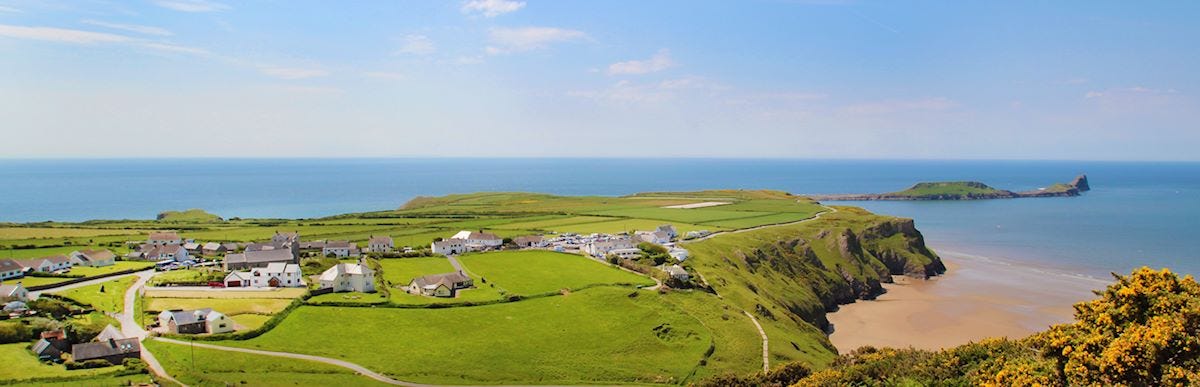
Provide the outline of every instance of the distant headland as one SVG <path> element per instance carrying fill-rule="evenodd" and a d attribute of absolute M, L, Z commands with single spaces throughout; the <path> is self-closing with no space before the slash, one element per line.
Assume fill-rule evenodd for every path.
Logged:
<path fill-rule="evenodd" d="M 1035 197 L 1068 197 L 1079 196 L 1082 192 L 1090 190 L 1086 174 L 1081 174 L 1069 183 L 1057 183 L 1047 187 L 1029 191 L 1016 192 L 994 188 L 980 182 L 970 181 L 940 182 L 924 182 L 916 184 L 906 190 L 888 193 L 874 194 L 845 194 L 823 195 L 806 195 L 815 200 L 822 201 L 860 201 L 883 200 L 972 200 L 1022 198 Z"/>

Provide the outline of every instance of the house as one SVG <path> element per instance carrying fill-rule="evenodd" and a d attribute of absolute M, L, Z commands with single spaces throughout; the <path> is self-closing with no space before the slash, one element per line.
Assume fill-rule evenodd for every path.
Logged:
<path fill-rule="evenodd" d="M 72 264 L 76 266 L 97 267 L 111 266 L 115 264 L 115 254 L 108 250 L 84 250 L 80 251 L 74 251 L 70 254 Z"/>
<path fill-rule="evenodd" d="M 299 247 L 301 251 L 312 252 L 317 251 L 321 251 L 324 249 L 326 242 L 324 241 L 314 241 L 310 242 L 301 242 Z"/>
<path fill-rule="evenodd" d="M 186 249 L 190 254 L 194 255 L 198 255 L 202 254 L 201 249 L 201 244 L 194 242 L 188 242 L 183 244 L 184 249 Z"/>
<path fill-rule="evenodd" d="M 225 251 L 222 253 L 231 253 L 235 252 L 239 250 L 239 244 L 237 243 L 231 242 L 227 242 L 225 243 L 221 243 L 221 246 L 225 248 Z"/>
<path fill-rule="evenodd" d="M 28 292 L 21 282 L 17 282 L 16 284 L 0 284 L 0 301 L 24 301 L 28 300 Z"/>
<path fill-rule="evenodd" d="M 387 236 L 371 236 L 368 242 L 368 251 L 378 253 L 391 252 L 394 248 L 394 243 L 392 238 Z"/>
<path fill-rule="evenodd" d="M 24 260 L 12 260 L 17 264 L 26 272 L 36 271 L 49 273 L 61 270 L 68 269 L 72 266 L 70 258 L 60 255 Z"/>
<path fill-rule="evenodd" d="M 226 288 L 249 287 L 251 283 L 250 271 L 231 271 L 224 279 L 224 284 Z"/>
<path fill-rule="evenodd" d="M 185 334 L 201 334 L 206 333 L 210 334 L 225 333 L 233 331 L 233 321 L 226 316 L 209 308 L 190 310 L 162 311 L 159 316 L 159 324 L 170 333 Z"/>
<path fill-rule="evenodd" d="M 360 254 L 356 244 L 345 241 L 327 241 L 322 251 L 322 255 L 326 256 L 345 257 L 357 256 Z"/>
<path fill-rule="evenodd" d="M 670 234 L 664 231 L 644 232 L 639 231 L 635 234 L 637 238 L 640 242 L 645 242 L 662 245 L 665 244 L 670 243 L 671 239 Z"/>
<path fill-rule="evenodd" d="M 605 255 L 614 255 L 620 258 L 627 259 L 633 259 L 637 258 L 643 254 L 642 250 L 637 248 L 622 248 L 618 249 L 614 249 L 610 251 Z"/>
<path fill-rule="evenodd" d="M 668 237 L 668 241 L 673 240 L 678 237 L 678 233 L 676 229 L 673 225 L 668 224 L 662 225 L 656 228 L 655 232 L 663 232 Z"/>
<path fill-rule="evenodd" d="M 146 244 L 155 245 L 169 245 L 173 244 L 178 245 L 182 244 L 183 242 L 179 235 L 174 232 L 154 232 L 149 235 L 149 237 Z"/>
<path fill-rule="evenodd" d="M 539 235 L 534 235 L 530 236 L 523 236 L 512 239 L 514 244 L 521 248 L 535 248 L 546 247 L 547 243 L 543 237 Z"/>
<path fill-rule="evenodd" d="M 449 239 L 455 239 L 462 240 L 468 250 L 475 251 L 485 250 L 500 247 L 503 243 L 503 239 L 494 234 L 481 231 L 477 232 L 462 230 Z"/>
<path fill-rule="evenodd" d="M 271 243 L 278 245 L 285 245 L 293 243 L 299 243 L 300 239 L 298 232 L 277 232 L 272 237 Z"/>
<path fill-rule="evenodd" d="M 0 281 L 15 278 L 20 278 L 24 276 L 24 267 L 16 261 L 11 259 L 0 259 Z"/>
<path fill-rule="evenodd" d="M 664 269 L 672 279 L 674 279 L 685 282 L 689 280 L 689 275 L 687 271 L 678 265 L 672 265 Z"/>
<path fill-rule="evenodd" d="M 226 254 L 223 264 L 225 271 L 242 270 L 248 270 L 254 268 L 265 267 L 272 263 L 297 263 L 294 256 L 291 251 L 284 249 L 272 249 L 274 250 L 252 251 L 248 251 L 238 254 Z"/>
<path fill-rule="evenodd" d="M 125 339 L 112 339 L 104 341 L 92 342 L 73 345 L 71 351 L 74 362 L 84 362 L 90 360 L 105 360 L 112 364 L 117 365 L 122 364 L 124 359 L 131 358 L 140 358 L 140 352 L 141 346 L 138 338 L 129 338 Z"/>
<path fill-rule="evenodd" d="M 434 254 L 451 255 L 460 254 L 466 252 L 466 247 L 464 241 L 459 239 L 447 239 L 439 241 L 432 242 L 431 249 Z"/>
<path fill-rule="evenodd" d="M 687 250 L 682 248 L 676 247 L 672 247 L 668 249 L 668 254 L 672 257 L 681 262 L 685 260 L 690 256 Z"/>
<path fill-rule="evenodd" d="M 61 360 L 61 354 L 71 350 L 71 345 L 65 339 L 65 333 L 61 330 L 43 332 L 40 339 L 35 343 L 31 349 L 38 357 L 42 361 L 53 361 L 57 362 Z"/>
<path fill-rule="evenodd" d="M 620 249 L 627 249 L 634 248 L 634 245 L 632 241 L 626 238 L 617 238 L 613 239 L 592 241 L 585 244 L 581 247 L 581 251 L 586 253 L 595 257 L 604 257 L 613 250 Z"/>
<path fill-rule="evenodd" d="M 3 304 L 3 313 L 10 316 L 23 314 L 29 310 L 28 306 L 25 302 L 21 301 L 10 301 Z"/>
<path fill-rule="evenodd" d="M 457 290 L 473 286 L 473 279 L 460 272 L 451 272 L 424 276 L 413 279 L 407 288 L 408 292 L 413 294 L 420 295 L 440 297 L 454 297 Z"/>
<path fill-rule="evenodd" d="M 177 262 L 183 262 L 190 259 L 190 254 L 182 245 L 176 244 L 170 245 L 155 245 L 144 255 L 144 259 L 154 261 L 162 261 L 169 260 Z"/>
<path fill-rule="evenodd" d="M 266 267 L 252 268 L 249 275 L 251 287 L 300 287 L 305 285 L 302 279 L 303 274 L 299 265 L 290 263 L 275 262 L 269 263 Z"/>
<path fill-rule="evenodd" d="M 201 245 L 201 254 L 207 256 L 213 256 L 223 254 L 229 251 L 227 247 L 221 243 L 213 242 L 209 242 Z"/>
<path fill-rule="evenodd" d="M 356 264 L 340 263 L 323 272 L 319 278 L 320 288 L 332 288 L 334 292 L 374 292 L 374 271 L 360 261 Z"/>

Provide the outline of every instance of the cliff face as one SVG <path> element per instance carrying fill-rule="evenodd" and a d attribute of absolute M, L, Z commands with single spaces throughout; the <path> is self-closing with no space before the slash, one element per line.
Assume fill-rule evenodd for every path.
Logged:
<path fill-rule="evenodd" d="M 828 351 L 836 353 L 822 333 L 829 327 L 825 313 L 836 311 L 840 305 L 874 298 L 883 293 L 882 283 L 890 283 L 893 275 L 905 275 L 918 278 L 925 278 L 943 273 L 946 269 L 938 256 L 926 247 L 923 237 L 911 220 L 877 215 L 852 207 L 838 207 L 838 211 L 809 222 L 721 236 L 685 246 L 693 252 L 689 263 L 718 294 L 771 324 L 779 324 L 781 329 L 814 333 Z M 787 347 L 780 347 L 778 356 L 787 357 Z M 805 354 L 790 354 L 803 360 Z"/>

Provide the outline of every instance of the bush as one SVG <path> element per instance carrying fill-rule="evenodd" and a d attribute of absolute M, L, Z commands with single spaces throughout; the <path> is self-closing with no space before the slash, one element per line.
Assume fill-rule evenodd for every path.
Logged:
<path fill-rule="evenodd" d="M 133 358 L 125 358 L 122 363 L 123 369 L 115 374 L 117 376 L 124 376 L 150 373 L 145 363 L 141 359 Z"/>
<path fill-rule="evenodd" d="M 94 359 L 81 362 L 69 361 L 64 364 L 68 370 L 87 369 L 110 367 L 114 364 L 112 364 L 106 360 L 100 359 Z"/>

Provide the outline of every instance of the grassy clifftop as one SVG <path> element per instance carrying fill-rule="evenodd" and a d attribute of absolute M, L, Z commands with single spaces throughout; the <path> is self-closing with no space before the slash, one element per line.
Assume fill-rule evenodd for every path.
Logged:
<path fill-rule="evenodd" d="M 905 274 L 922 278 L 944 272 L 945 268 L 938 256 L 926 247 L 922 236 L 911 220 L 877 215 L 852 207 L 835 207 L 837 211 L 825 214 L 819 219 L 807 222 L 725 235 L 685 245 L 693 254 L 688 264 L 724 299 L 754 314 L 762 322 L 770 340 L 770 350 L 773 361 L 801 360 L 819 366 L 831 361 L 836 352 L 823 333 L 828 324 L 824 313 L 836 310 L 838 305 L 853 302 L 857 299 L 871 299 L 884 292 L 880 284 L 890 282 L 892 274 Z"/>
<path fill-rule="evenodd" d="M 160 222 L 193 223 L 203 223 L 220 222 L 224 219 L 217 215 L 209 213 L 201 209 L 191 209 L 182 211 L 165 211 L 158 214 L 156 220 Z"/>

